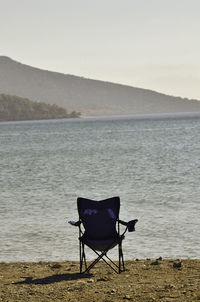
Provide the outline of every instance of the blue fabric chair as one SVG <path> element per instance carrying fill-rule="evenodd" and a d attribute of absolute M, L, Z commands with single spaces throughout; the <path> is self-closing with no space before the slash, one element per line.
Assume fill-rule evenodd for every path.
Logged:
<path fill-rule="evenodd" d="M 102 260 L 114 270 L 115 272 L 120 273 L 125 270 L 124 260 L 123 256 L 122 245 L 122 241 L 125 237 L 124 235 L 128 229 L 129 232 L 135 231 L 135 225 L 138 220 L 136 219 L 126 222 L 119 219 L 120 201 L 120 197 L 114 197 L 104 200 L 100 201 L 96 201 L 83 198 L 79 197 L 77 200 L 77 204 L 79 219 L 77 222 L 73 221 L 68 221 L 71 225 L 79 227 L 79 239 L 80 261 L 80 273 L 88 273 L 93 266 L 99 261 Z M 96 253 L 98 257 L 88 266 L 87 265 L 85 251 L 85 245 L 92 249 Z M 118 265 L 114 262 L 108 257 L 107 252 L 116 246 L 118 246 Z M 125 228 L 124 232 L 120 235 L 120 224 L 126 227 Z M 82 230 L 81 226 L 82 224 L 85 230 Z M 83 271 L 83 265 L 84 264 L 85 268 Z"/>

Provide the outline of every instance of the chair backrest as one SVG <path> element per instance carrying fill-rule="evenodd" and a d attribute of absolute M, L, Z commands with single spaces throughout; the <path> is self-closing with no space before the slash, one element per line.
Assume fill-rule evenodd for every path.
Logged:
<path fill-rule="evenodd" d="M 84 236 L 92 240 L 99 240 L 115 238 L 119 235 L 118 234 L 116 228 L 116 223 L 119 217 L 120 203 L 120 197 L 114 197 L 104 200 L 100 201 L 96 201 L 83 198 L 79 197 L 77 200 L 77 205 L 79 216 L 79 218 L 82 222 L 85 229 Z"/>

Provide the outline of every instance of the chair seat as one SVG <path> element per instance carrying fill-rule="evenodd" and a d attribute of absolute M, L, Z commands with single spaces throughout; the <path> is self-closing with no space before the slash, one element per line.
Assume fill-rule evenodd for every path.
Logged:
<path fill-rule="evenodd" d="M 124 239 L 124 236 L 121 236 L 117 238 L 115 238 L 96 240 L 89 239 L 84 236 L 83 235 L 80 239 L 83 243 L 95 250 L 98 251 L 102 252 L 109 249 L 109 250 L 115 247 L 120 241 Z"/>

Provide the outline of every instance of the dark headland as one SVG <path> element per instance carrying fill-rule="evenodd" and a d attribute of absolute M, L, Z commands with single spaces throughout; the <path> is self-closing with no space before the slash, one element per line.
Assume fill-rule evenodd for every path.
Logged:
<path fill-rule="evenodd" d="M 47 104 L 43 102 L 38 102 L 29 100 L 29 99 L 11 95 L 0 94 L 0 122 L 7 121 L 16 121 L 33 120 L 54 119 L 58 119 L 75 118 L 80 117 L 80 113 L 74 111 L 70 113 L 66 109 L 54 104 L 54 105 Z"/>

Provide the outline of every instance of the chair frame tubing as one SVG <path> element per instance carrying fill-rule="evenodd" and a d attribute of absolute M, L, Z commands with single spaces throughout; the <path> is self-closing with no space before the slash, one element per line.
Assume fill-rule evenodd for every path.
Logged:
<path fill-rule="evenodd" d="M 111 260 L 108 256 L 107 253 L 109 250 L 113 243 L 107 247 L 107 249 L 101 253 L 99 253 L 92 247 L 87 244 L 87 246 L 93 250 L 97 255 L 98 256 L 88 267 L 87 264 L 85 252 L 85 244 L 82 240 L 81 242 L 81 237 L 83 234 L 83 233 L 79 224 L 79 243 L 80 263 L 80 274 L 89 273 L 89 272 L 96 264 L 98 262 L 101 260 L 103 260 L 111 269 L 120 274 L 121 272 L 125 271 L 124 257 L 123 256 L 122 245 L 123 235 L 120 236 L 120 231 L 119 220 L 118 223 L 118 233 L 119 237 L 118 248 L 118 265 Z M 111 263 L 111 264 L 107 261 L 102 257 L 106 257 Z M 83 268 L 83 263 L 84 265 L 84 271 Z"/>

